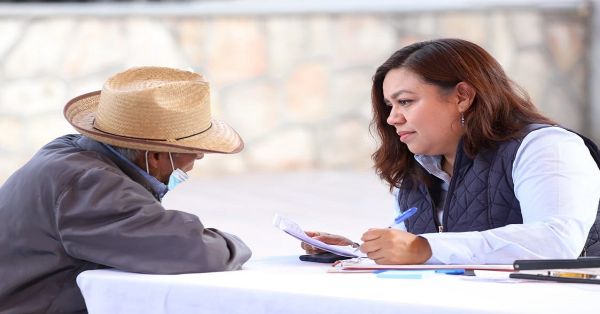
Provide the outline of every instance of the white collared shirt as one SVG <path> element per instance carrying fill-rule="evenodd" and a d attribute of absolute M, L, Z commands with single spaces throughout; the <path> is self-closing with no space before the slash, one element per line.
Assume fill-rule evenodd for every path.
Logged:
<path fill-rule="evenodd" d="M 450 232 L 422 234 L 429 242 L 434 255 L 426 262 L 434 264 L 512 264 L 515 259 L 576 258 L 582 250 L 597 213 L 600 196 L 600 171 L 581 138 L 573 133 L 558 127 L 547 127 L 530 132 L 524 139 L 517 152 L 513 165 L 512 175 L 515 195 L 520 202 L 523 224 L 514 224 L 479 232 Z M 420 156 L 415 158 L 431 173 L 448 183 L 450 178 L 440 167 L 440 157 L 432 156 Z M 396 211 L 400 210 L 396 201 Z"/>

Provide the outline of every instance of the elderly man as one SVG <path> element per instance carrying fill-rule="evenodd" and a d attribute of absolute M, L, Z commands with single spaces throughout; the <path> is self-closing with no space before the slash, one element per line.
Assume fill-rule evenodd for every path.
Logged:
<path fill-rule="evenodd" d="M 235 236 L 212 228 L 205 228 L 196 215 L 165 209 L 160 202 L 165 193 L 187 178 L 186 172 L 206 153 L 237 153 L 243 148 L 243 141 L 233 129 L 224 123 L 211 118 L 208 84 L 201 75 L 175 69 L 155 67 L 143 67 L 127 70 L 108 79 L 102 90 L 82 95 L 68 102 L 64 110 L 65 118 L 83 135 L 66 135 L 47 144 L 26 164 L 12 175 L 0 189 L 0 313 L 69 313 L 86 311 L 84 301 L 75 281 L 77 275 L 86 270 L 110 267 L 132 272 L 163 274 L 224 271 L 238 269 L 252 255 L 247 246 Z"/>

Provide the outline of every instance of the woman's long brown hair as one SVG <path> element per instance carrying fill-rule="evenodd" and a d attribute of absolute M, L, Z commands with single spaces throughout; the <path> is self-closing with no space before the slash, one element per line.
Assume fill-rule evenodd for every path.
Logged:
<path fill-rule="evenodd" d="M 492 148 L 499 142 L 519 137 L 525 126 L 534 123 L 554 124 L 553 121 L 539 113 L 525 92 L 509 79 L 498 62 L 479 45 L 460 39 L 440 39 L 415 43 L 398 50 L 377 69 L 373 77 L 372 94 L 373 117 L 371 123 L 371 127 L 375 126 L 380 141 L 378 149 L 372 154 L 377 174 L 390 185 L 390 189 L 399 186 L 400 182 L 406 179 L 413 181 L 424 181 L 422 173 L 407 146 L 400 141 L 395 129 L 386 122 L 392 108 L 385 106 L 382 87 L 385 76 L 390 70 L 400 68 L 407 69 L 420 76 L 424 82 L 437 86 L 444 90 L 454 88 L 459 82 L 466 82 L 475 89 L 476 95 L 471 106 L 464 114 L 465 124 L 465 134 L 463 140 L 465 152 L 472 157 L 482 150 Z"/>

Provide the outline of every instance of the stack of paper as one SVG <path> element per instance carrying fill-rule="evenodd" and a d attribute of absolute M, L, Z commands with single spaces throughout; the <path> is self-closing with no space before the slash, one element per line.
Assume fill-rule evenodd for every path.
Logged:
<path fill-rule="evenodd" d="M 313 246 L 322 250 L 330 252 L 338 255 L 350 257 L 365 257 L 366 255 L 358 250 L 358 249 L 347 246 L 341 246 L 331 245 L 315 239 L 308 236 L 306 234 L 298 224 L 291 220 L 279 214 L 275 214 L 273 221 L 273 225 L 299 240 L 307 243 Z"/>
<path fill-rule="evenodd" d="M 473 270 L 505 271 L 509 272 L 514 270 L 513 265 L 495 264 L 476 265 L 458 264 L 441 265 L 425 264 L 395 265 L 376 264 L 373 260 L 366 258 L 353 259 L 341 261 L 335 265 L 333 270 L 329 272 L 355 272 L 381 270 L 423 270 L 460 269 L 468 271 Z"/>

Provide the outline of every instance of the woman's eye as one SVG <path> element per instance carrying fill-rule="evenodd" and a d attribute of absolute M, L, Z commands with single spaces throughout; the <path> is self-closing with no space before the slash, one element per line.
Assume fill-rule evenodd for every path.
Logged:
<path fill-rule="evenodd" d="M 414 101 L 410 99 L 401 99 L 394 102 L 401 106 L 406 106 L 412 103 Z M 394 104 L 388 101 L 386 101 L 384 102 L 385 106 L 389 107 L 393 107 Z"/>

